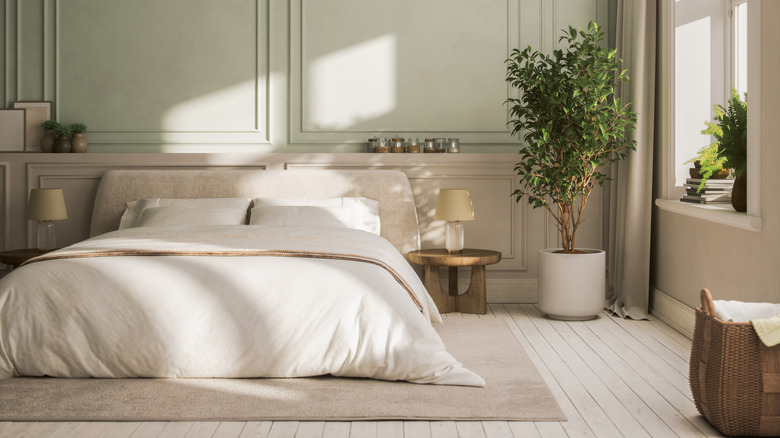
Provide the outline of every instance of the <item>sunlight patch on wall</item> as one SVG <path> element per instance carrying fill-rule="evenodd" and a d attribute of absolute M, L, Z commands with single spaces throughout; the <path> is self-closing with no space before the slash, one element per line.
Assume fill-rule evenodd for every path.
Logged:
<path fill-rule="evenodd" d="M 350 128 L 358 122 L 375 118 L 392 112 L 396 105 L 396 72 L 397 46 L 396 37 L 390 33 L 314 59 L 305 73 L 307 90 L 302 94 L 306 97 L 303 105 L 304 125 L 312 128 L 341 130 Z"/>
<path fill-rule="evenodd" d="M 161 125 L 163 132 L 244 132 L 256 130 L 256 116 L 257 112 L 256 103 L 256 84 L 260 78 L 252 79 L 183 101 L 169 108 L 162 118 Z"/>

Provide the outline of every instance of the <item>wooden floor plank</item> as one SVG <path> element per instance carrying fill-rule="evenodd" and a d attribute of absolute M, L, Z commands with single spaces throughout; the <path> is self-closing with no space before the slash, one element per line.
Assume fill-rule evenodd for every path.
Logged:
<path fill-rule="evenodd" d="M 365 421 L 356 421 L 352 422 L 350 432 L 350 438 L 375 438 L 377 435 L 377 422 Z"/>
<path fill-rule="evenodd" d="M 377 430 L 377 438 L 404 438 L 404 430 L 402 421 L 382 421 L 378 423 Z"/>
<path fill-rule="evenodd" d="M 609 418 L 618 431 L 632 431 L 632 436 L 650 438 L 649 434 L 629 411 L 626 406 L 625 402 L 633 402 L 634 398 L 621 392 L 625 397 L 620 398 L 616 396 L 599 376 L 597 370 L 592 369 L 590 364 L 579 353 L 587 356 L 592 352 L 571 329 L 567 322 L 542 318 L 537 309 L 531 306 L 525 306 L 523 310 L 538 312 L 533 315 L 537 316 L 536 325 L 555 349 L 564 362 L 605 413 L 609 413 Z"/>
<path fill-rule="evenodd" d="M 508 326 L 527 354 L 549 388 L 568 421 L 561 423 L 556 423 L 559 430 L 565 429 L 569 436 L 589 437 L 594 436 L 591 431 L 557 379 L 547 367 L 537 350 L 537 345 L 543 353 L 547 351 L 543 344 L 535 345 L 530 341 L 528 336 L 534 337 L 535 332 L 538 332 L 526 314 L 520 310 L 519 305 L 496 305 L 493 310 L 495 315 L 511 322 Z M 544 422 L 545 427 L 549 428 L 548 423 Z"/>
<path fill-rule="evenodd" d="M 456 423 L 456 428 L 458 432 L 458 438 L 486 438 L 486 434 L 481 422 L 473 421 L 460 421 Z"/>
<path fill-rule="evenodd" d="M 508 422 L 509 427 L 512 433 L 514 438 L 541 438 L 541 436 L 534 422 Z M 564 433 L 562 427 L 559 426 L 560 430 L 563 434 L 562 436 L 566 436 L 565 431 Z"/>
<path fill-rule="evenodd" d="M 485 421 L 481 423 L 485 433 L 486 438 L 513 438 L 513 434 L 508 424 L 508 422 L 504 421 Z"/>
<path fill-rule="evenodd" d="M 236 438 L 240 436 L 247 422 L 235 421 L 224 421 L 219 423 L 219 425 L 211 438 Z"/>
<path fill-rule="evenodd" d="M 131 436 L 131 438 L 151 438 L 158 437 L 167 424 L 166 422 L 143 422 L 135 431 Z"/>
<path fill-rule="evenodd" d="M 294 437 L 298 427 L 299 423 L 298 421 L 275 421 L 272 425 L 270 430 L 267 436 L 269 438 L 285 438 Z"/>
<path fill-rule="evenodd" d="M 164 429 L 160 432 L 159 437 L 162 438 L 184 438 L 193 426 L 195 422 L 170 422 L 165 425 Z"/>
<path fill-rule="evenodd" d="M 682 380 L 677 380 L 687 386 L 688 372 L 688 359 L 677 355 L 670 348 L 671 343 L 664 343 L 660 342 L 640 327 L 648 324 L 648 321 L 632 321 L 617 317 L 610 316 L 611 321 L 615 323 L 627 333 L 631 334 L 638 341 L 633 343 L 635 347 L 649 349 L 655 352 L 655 357 L 659 358 L 668 364 L 667 370 L 673 370 L 680 375 Z"/>
<path fill-rule="evenodd" d="M 407 438 L 431 438 L 431 432 L 430 423 L 422 421 L 403 421 L 404 431 L 404 436 Z"/>
<path fill-rule="evenodd" d="M 306 421 L 304 422 L 300 422 L 296 431 L 295 438 L 318 438 L 322 437 L 325 425 L 325 422 L 321 421 Z"/>
<path fill-rule="evenodd" d="M 700 416 L 693 403 L 686 378 L 684 385 L 680 385 L 677 375 L 668 371 L 668 364 L 664 362 L 651 351 L 640 345 L 636 345 L 635 338 L 624 330 L 615 330 L 615 324 L 608 320 L 601 319 L 587 326 L 610 348 L 652 386 L 684 417 L 706 436 L 718 436 L 710 425 Z"/>
<path fill-rule="evenodd" d="M 575 406 L 580 416 L 590 428 L 595 436 L 601 437 L 612 436 L 619 436 L 620 433 L 603 409 L 564 362 L 564 358 L 556 351 L 554 346 L 545 338 L 545 333 L 539 330 L 541 318 L 537 309 L 530 305 L 520 305 L 519 310 L 529 322 L 526 326 L 525 333 L 534 349 L 538 351 L 544 362 L 544 366 L 548 368 L 565 391 L 567 396 Z"/>
<path fill-rule="evenodd" d="M 116 422 L 108 430 L 106 436 L 114 438 L 128 438 L 132 436 L 142 423 L 138 422 Z"/>
<path fill-rule="evenodd" d="M 193 422 L 190 428 L 185 435 L 186 438 L 210 438 L 215 432 L 219 425 L 219 421 L 203 421 L 201 422 Z"/>
<path fill-rule="evenodd" d="M 433 438 L 442 438 L 457 437 L 457 429 L 456 425 L 454 421 L 436 421 L 434 422 L 430 422 L 430 436 Z M 407 435 L 404 436 L 407 438 L 412 438 Z"/>
<path fill-rule="evenodd" d="M 348 422 L 327 422 L 325 427 L 323 431 L 323 438 L 344 438 L 349 436 L 351 424 Z"/>
<path fill-rule="evenodd" d="M 580 334 L 584 329 L 586 334 L 592 333 L 586 330 L 588 322 L 558 322 L 553 325 L 559 334 L 582 361 L 582 365 L 588 368 L 601 385 L 612 393 L 615 399 L 633 418 L 649 437 L 674 436 L 674 432 L 653 411 L 647 404 L 623 379 L 600 355 L 596 345 L 592 345 L 584 341 Z M 624 424 L 616 424 L 622 430 L 630 430 L 634 427 Z M 611 415 L 620 414 L 609 407 L 605 407 Z M 634 436 L 641 436 L 641 432 L 637 431 Z"/>
<path fill-rule="evenodd" d="M 239 438 L 266 438 L 268 434 L 273 423 L 272 421 L 250 421 L 246 423 Z"/>
<path fill-rule="evenodd" d="M 590 328 L 593 324 L 581 323 L 574 323 L 569 326 L 577 333 L 583 344 L 588 345 L 597 357 L 589 357 L 588 364 L 600 374 L 611 376 L 606 383 L 614 391 L 622 391 L 621 387 L 628 391 L 636 397 L 637 401 L 627 403 L 628 408 L 652 436 L 673 436 L 679 433 L 690 436 L 696 436 L 699 432 L 649 383 L 619 356 L 598 336 Z"/>

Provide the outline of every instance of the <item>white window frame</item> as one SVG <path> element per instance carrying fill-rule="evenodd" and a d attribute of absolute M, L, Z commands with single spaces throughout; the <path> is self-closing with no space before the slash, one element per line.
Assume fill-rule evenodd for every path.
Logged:
<path fill-rule="evenodd" d="M 748 199 L 748 211 L 744 213 L 735 212 L 730 206 L 702 205 L 679 202 L 680 187 L 676 187 L 675 175 L 674 122 L 674 75 L 675 69 L 674 64 L 675 0 L 667 0 L 660 19 L 662 23 L 662 35 L 659 42 L 668 58 L 661 73 L 661 92 L 666 97 L 661 100 L 668 102 L 666 117 L 666 124 L 669 128 L 665 133 L 664 138 L 659 139 L 664 148 L 659 165 L 663 166 L 660 173 L 662 180 L 660 197 L 655 203 L 660 209 L 684 215 L 753 231 L 761 231 L 761 196 L 760 171 L 761 155 L 760 144 L 761 122 L 760 114 L 761 102 L 761 91 L 748 92 L 748 165 L 749 173 L 747 193 Z M 748 22 L 755 24 L 748 27 L 748 90 L 761 90 L 761 0 L 725 0 L 726 6 L 730 8 L 739 3 L 748 2 Z M 727 81 L 726 96 L 730 96 L 730 91 L 733 78 L 732 58 L 733 48 L 733 25 L 729 19 L 729 32 L 727 32 L 729 52 L 726 57 Z M 731 20 L 731 14 L 726 15 Z"/>

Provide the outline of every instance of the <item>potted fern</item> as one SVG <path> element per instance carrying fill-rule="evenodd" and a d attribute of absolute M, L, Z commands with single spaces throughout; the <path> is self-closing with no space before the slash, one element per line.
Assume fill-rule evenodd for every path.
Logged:
<path fill-rule="evenodd" d="M 706 128 L 701 132 L 715 137 L 716 142 L 699 151 L 699 158 L 705 154 L 711 159 L 705 160 L 700 159 L 701 165 L 700 171 L 702 179 L 699 189 L 703 187 L 709 177 L 722 169 L 734 169 L 734 182 L 731 198 L 732 205 L 736 211 L 747 212 L 746 182 L 747 174 L 747 94 L 741 99 L 737 90 L 732 88 L 731 97 L 728 103 L 728 108 L 718 105 L 714 105 L 715 117 L 715 122 L 705 121 Z"/>
<path fill-rule="evenodd" d="M 600 46 L 604 35 L 596 23 L 590 22 L 586 30 L 569 27 L 558 40 L 564 49 L 554 50 L 552 55 L 543 54 L 528 47 L 523 50 L 515 49 L 507 61 L 507 82 L 519 92 L 519 97 L 508 98 L 512 135 L 520 135 L 525 142 L 514 170 L 519 176 L 520 188 L 512 193 L 518 203 L 524 198 L 534 208 L 543 208 L 554 218 L 559 232 L 562 248 L 544 249 L 539 252 L 538 269 L 539 306 L 550 317 L 562 319 L 590 319 L 603 310 L 605 294 L 605 254 L 603 250 L 577 248 L 575 244 L 577 229 L 584 219 L 583 213 L 593 189 L 602 185 L 609 179 L 604 169 L 637 147 L 627 134 L 635 128 L 636 114 L 614 96 L 615 84 L 629 80 L 615 51 Z"/>

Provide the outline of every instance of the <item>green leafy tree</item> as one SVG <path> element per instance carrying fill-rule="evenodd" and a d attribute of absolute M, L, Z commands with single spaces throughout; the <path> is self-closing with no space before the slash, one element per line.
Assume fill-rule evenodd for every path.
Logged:
<path fill-rule="evenodd" d="M 534 208 L 544 208 L 555 218 L 565 253 L 575 253 L 575 238 L 577 229 L 583 221 L 583 212 L 594 187 L 603 185 L 608 179 L 604 168 L 637 147 L 628 134 L 634 129 L 637 115 L 613 95 L 615 84 L 629 80 L 626 71 L 620 69 L 622 62 L 616 55 L 616 51 L 600 46 L 604 35 L 596 23 L 590 22 L 586 31 L 570 27 L 558 41 L 566 48 L 553 51 L 552 56 L 532 50 L 530 46 L 523 50 L 515 49 L 507 61 L 507 82 L 519 91 L 519 97 L 507 99 L 511 119 L 512 135 L 521 134 L 526 144 L 520 151 L 521 160 L 514 168 L 520 179 L 520 188 L 512 193 L 518 203 L 523 197 Z"/>

